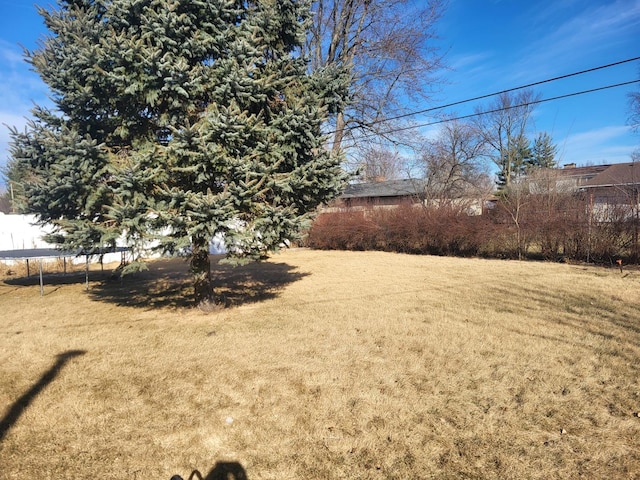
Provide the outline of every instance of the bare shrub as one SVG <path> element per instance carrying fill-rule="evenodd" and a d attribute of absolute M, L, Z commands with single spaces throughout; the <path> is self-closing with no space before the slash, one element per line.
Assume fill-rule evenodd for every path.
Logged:
<path fill-rule="evenodd" d="M 367 211 L 356 211 L 332 212 L 320 214 L 313 224 L 308 234 L 307 245 L 312 248 L 321 249 L 350 250 L 371 250 L 375 246 L 379 228 L 369 219 L 370 216 Z"/>
<path fill-rule="evenodd" d="M 393 251 L 403 253 L 426 253 L 424 249 L 425 239 L 428 233 L 421 223 L 419 216 L 420 210 L 411 204 L 404 204 L 392 209 L 380 209 L 374 212 L 371 219 L 376 223 L 381 232 L 376 246 L 378 250 Z"/>
<path fill-rule="evenodd" d="M 589 260 L 599 263 L 613 263 L 614 259 L 630 257 L 632 252 L 634 223 L 630 213 L 630 206 L 620 203 L 609 204 L 590 207 L 590 217 L 591 223 L 587 236 Z"/>
<path fill-rule="evenodd" d="M 525 235 L 536 248 L 536 252 L 545 260 L 558 260 L 567 256 L 575 258 L 582 255 L 584 251 L 583 245 L 584 239 L 582 231 L 586 221 L 583 202 L 580 198 L 570 194 L 555 194 L 545 193 L 531 196 L 525 212 L 525 220 L 524 224 Z"/>
<path fill-rule="evenodd" d="M 488 226 L 486 219 L 480 216 L 469 216 L 462 209 L 449 206 L 422 208 L 414 204 L 406 203 L 393 208 L 358 211 L 325 213 L 319 216 L 310 230 L 307 243 L 311 248 L 326 249 L 371 250 L 393 251 L 402 253 L 469 256 L 481 254 L 491 230 Z"/>
<path fill-rule="evenodd" d="M 394 207 L 374 208 L 323 213 L 317 219 L 310 230 L 307 242 L 308 247 L 319 249 L 392 251 L 401 253 L 458 256 L 479 256 L 491 258 L 525 258 L 557 261 L 566 260 L 613 264 L 618 259 L 624 259 L 625 263 L 635 262 L 638 254 L 638 222 L 633 205 L 626 202 L 593 204 L 585 197 L 575 193 L 546 192 L 499 198 L 494 208 L 486 209 L 482 215 L 470 216 L 465 208 L 452 202 L 429 205 L 408 202 Z"/>
<path fill-rule="evenodd" d="M 425 246 L 428 253 L 440 255 L 450 255 L 469 256 L 478 254 L 485 240 L 483 233 L 483 219 L 478 216 L 470 216 L 462 210 L 450 205 L 445 205 L 435 208 L 422 209 L 421 221 L 429 231 Z"/>

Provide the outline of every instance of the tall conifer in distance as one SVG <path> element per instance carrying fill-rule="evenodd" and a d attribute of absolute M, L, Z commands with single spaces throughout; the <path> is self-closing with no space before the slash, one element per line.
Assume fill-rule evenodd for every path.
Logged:
<path fill-rule="evenodd" d="M 497 175 L 498 180 L 497 183 L 500 190 L 508 189 L 512 182 L 516 180 L 526 173 L 526 168 L 530 161 L 532 152 L 527 137 L 523 134 L 507 141 L 508 145 L 503 154 L 503 159 L 501 163 L 501 167 Z"/>
<path fill-rule="evenodd" d="M 347 92 L 344 72 L 335 69 L 309 74 L 306 61 L 300 54 L 310 7 L 306 0 L 58 0 L 57 9 L 40 11 L 51 33 L 36 50 L 25 56 L 51 89 L 55 109 L 36 108 L 25 132 L 12 131 L 12 161 L 25 168 L 26 209 L 55 227 L 54 240 L 65 248 L 94 249 L 113 245 L 122 233 L 132 247 L 154 240 L 164 252 L 189 252 L 196 302 L 212 300 L 208 246 L 215 234 L 224 234 L 231 259 L 262 259 L 286 240 L 294 238 L 308 219 L 308 212 L 340 193 L 346 180 L 338 159 L 324 148 L 320 127 L 338 92 Z"/>
<path fill-rule="evenodd" d="M 545 132 L 539 133 L 534 142 L 532 148 L 532 152 L 530 166 L 536 168 L 546 168 L 548 169 L 557 167 L 557 162 L 556 158 L 557 152 L 557 146 L 554 144 L 550 135 Z"/>

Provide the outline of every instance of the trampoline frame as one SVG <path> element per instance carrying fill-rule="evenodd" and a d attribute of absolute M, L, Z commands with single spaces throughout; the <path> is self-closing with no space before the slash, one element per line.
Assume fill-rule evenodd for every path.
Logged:
<path fill-rule="evenodd" d="M 121 253 L 121 264 L 126 264 L 126 252 L 131 249 L 127 247 L 114 247 L 116 248 L 102 249 L 96 251 L 88 252 L 81 251 L 73 252 L 59 250 L 52 248 L 42 248 L 0 251 L 0 261 L 26 261 L 27 269 L 27 277 L 30 277 L 29 260 L 38 260 L 40 288 L 40 296 L 44 296 L 44 285 L 42 263 L 43 259 L 48 259 L 63 258 L 65 274 L 66 272 L 66 259 L 69 257 L 76 257 L 85 256 L 85 280 L 86 290 L 89 291 L 89 258 L 92 256 L 102 256 L 109 253 Z"/>

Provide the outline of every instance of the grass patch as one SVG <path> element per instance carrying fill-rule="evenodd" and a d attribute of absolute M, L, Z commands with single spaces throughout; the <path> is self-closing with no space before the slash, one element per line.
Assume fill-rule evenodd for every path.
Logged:
<path fill-rule="evenodd" d="M 248 479 L 565 478 L 632 478 L 640 473 L 640 387 L 637 370 L 640 353 L 640 273 L 569 265 L 405 255 L 375 252 L 321 252 L 297 249 L 274 256 L 271 261 L 234 270 L 215 265 L 217 288 L 231 307 L 208 314 L 186 307 L 182 296 L 189 293 L 187 266 L 180 260 L 153 262 L 150 270 L 120 283 L 104 278 L 85 293 L 83 276 L 54 285 L 41 299 L 37 283 L 0 282 L 0 462 L 4 478 L 167 478 L 177 473 L 186 478 L 196 469 L 212 478 L 226 478 L 219 472 L 244 470 Z"/>

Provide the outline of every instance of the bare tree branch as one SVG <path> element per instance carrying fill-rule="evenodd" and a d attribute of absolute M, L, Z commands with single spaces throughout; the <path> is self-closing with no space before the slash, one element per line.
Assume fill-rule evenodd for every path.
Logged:
<path fill-rule="evenodd" d="M 515 173 L 514 169 L 519 151 L 519 145 L 526 136 L 530 118 L 534 108 L 534 103 L 540 98 L 531 90 L 523 90 L 515 93 L 503 93 L 499 95 L 486 111 L 491 111 L 489 113 L 475 117 L 474 123 L 487 149 L 487 155 L 498 167 L 506 187 L 510 185 Z M 482 113 L 483 109 L 478 108 L 477 113 Z"/>
<path fill-rule="evenodd" d="M 363 128 L 376 133 L 380 127 L 376 124 L 382 119 L 395 116 L 411 109 L 407 102 L 428 99 L 438 81 L 436 74 L 443 66 L 442 57 L 434 43 L 436 25 L 444 9 L 444 0 L 425 0 L 418 2 L 407 0 L 315 0 L 313 4 L 314 24 L 307 38 L 306 52 L 311 61 L 311 69 L 318 70 L 334 65 L 350 69 L 353 75 L 352 92 L 352 103 L 334 114 L 332 149 L 340 150 L 347 135 L 355 146 L 355 138 Z"/>

